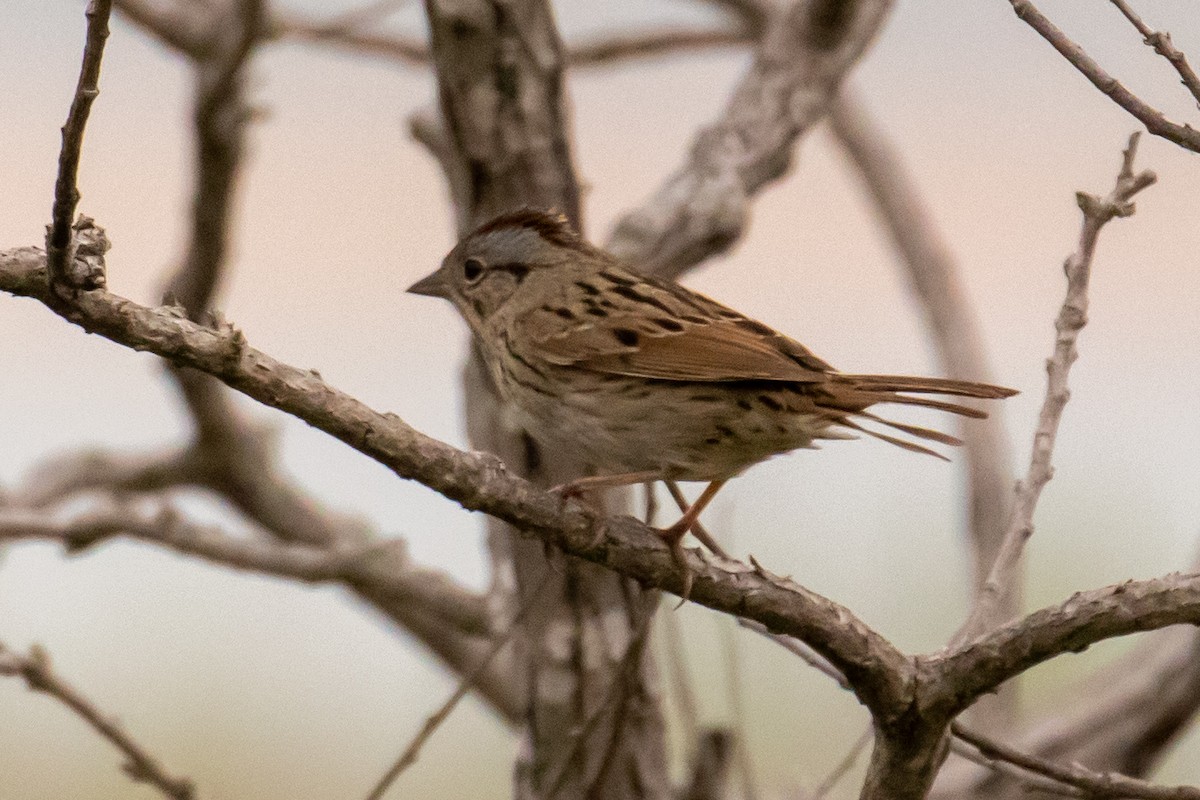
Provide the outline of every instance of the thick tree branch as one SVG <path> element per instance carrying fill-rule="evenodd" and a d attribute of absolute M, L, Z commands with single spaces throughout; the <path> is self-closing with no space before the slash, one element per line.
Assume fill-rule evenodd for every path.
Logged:
<path fill-rule="evenodd" d="M 609 239 L 608 248 L 625 260 L 655 273 L 674 277 L 703 260 L 726 250 L 740 237 L 746 225 L 750 196 L 788 171 L 793 145 L 825 115 L 841 82 L 880 29 L 892 5 L 891 0 L 799 0 L 773 18 L 747 75 L 742 79 L 720 119 L 697 135 L 687 161 L 642 206 L 623 217 Z"/>
<path fill-rule="evenodd" d="M 1132 776 L 1145 776 L 1160 762 L 1170 743 L 1188 726 L 1200 704 L 1200 633 L 1175 627 L 1144 638 L 1131 652 L 1086 678 L 1061 698 L 1060 706 L 1043 713 L 1014 741 L 1021 750 L 1049 762 L 1080 764 L 1095 772 L 1117 772 Z M 942 770 L 934 796 L 946 800 L 976 797 L 991 800 L 1027 800 L 1028 774 L 1013 774 L 1011 770 L 985 773 L 958 762 Z"/>
<path fill-rule="evenodd" d="M 381 414 L 331 387 L 312 372 L 285 365 L 250 347 L 241 333 L 231 327 L 205 328 L 163 308 L 153 310 L 100 289 L 81 294 L 77 305 L 62 315 L 89 330 L 133 349 L 152 352 L 177 364 L 205 371 L 260 402 L 295 415 L 390 468 L 397 476 L 418 481 L 471 509 L 486 512 L 543 541 L 646 584 L 677 592 L 682 590 L 682 576 L 658 536 L 641 523 L 626 517 L 603 519 L 588 508 L 566 503 L 514 476 L 494 456 L 461 451 L 423 435 L 391 414 Z M 692 553 L 688 565 L 696 577 L 691 600 L 721 611 L 753 619 L 773 630 L 805 640 L 846 674 L 864 703 L 878 715 L 888 719 L 906 706 L 913 671 L 907 658 L 857 619 L 850 611 L 785 579 L 740 564 L 709 562 Z M 48 297 L 44 254 L 33 247 L 0 253 L 0 290 L 45 301 Z"/>
<path fill-rule="evenodd" d="M 982 695 L 1037 664 L 1062 654 L 1079 652 L 1104 639 L 1181 624 L 1200 624 L 1200 573 L 1173 574 L 1159 578 L 1128 582 L 1076 594 L 1060 605 L 1048 607 L 985 634 L 952 651 L 929 656 L 921 661 L 921 671 L 932 679 L 920 701 L 927 713 L 952 715 L 960 712 Z"/>
<path fill-rule="evenodd" d="M 49 656 L 42 648 L 34 646 L 27 655 L 21 655 L 0 643 L 0 675 L 17 676 L 23 678 L 30 690 L 44 693 L 60 701 L 120 751 L 127 760 L 122 769 L 134 781 L 150 784 L 171 800 L 191 800 L 196 796 L 191 780 L 175 777 L 166 772 L 161 765 L 116 722 L 103 714 L 77 689 L 60 677 L 52 668 Z"/>
<path fill-rule="evenodd" d="M 57 294 L 67 301 L 74 290 L 96 288 L 104 276 L 91 270 L 71 270 L 77 262 L 72 253 L 73 222 L 80 195 L 76 184 L 85 129 L 92 103 L 99 93 L 99 77 L 104 47 L 109 33 L 108 24 L 113 0 L 91 0 L 86 11 L 87 33 L 80 74 L 66 122 L 62 129 L 62 144 L 59 157 L 52 212 L 52 222 L 47 231 L 46 246 L 50 279 Z"/>
<path fill-rule="evenodd" d="M 225 15 L 215 20 L 210 29 L 210 42 L 203 57 L 195 61 L 196 96 L 193 111 L 193 126 L 196 136 L 195 181 L 189 246 L 183 263 L 169 285 L 166 293 L 195 319 L 207 309 L 217 288 L 226 261 L 229 221 L 243 147 L 245 128 L 251 112 L 242 94 L 244 68 L 261 34 L 265 15 L 264 0 L 236 0 Z"/>
<path fill-rule="evenodd" d="M 1028 472 L 1018 485 L 1012 515 L 987 579 L 979 591 L 973 611 L 952 640 L 952 646 L 968 641 L 993 626 L 1002 609 L 1013 604 L 1008 598 L 1019 591 L 1019 567 L 1024 546 L 1033 532 L 1033 518 L 1042 490 L 1052 477 L 1052 455 L 1062 415 L 1069 398 L 1068 378 L 1071 366 L 1078 357 L 1076 343 L 1080 332 L 1087 322 L 1088 292 L 1092 263 L 1100 232 L 1113 218 L 1130 216 L 1134 211 L 1132 200 L 1136 194 L 1157 180 L 1152 171 L 1133 172 L 1139 134 L 1135 133 L 1130 138 L 1114 188 L 1104 199 L 1080 191 L 1076 196 L 1083 218 L 1077 250 L 1063 264 L 1067 280 L 1066 295 L 1055 322 L 1056 336 L 1054 351 L 1047 363 L 1047 390 L 1035 432 Z"/>
<path fill-rule="evenodd" d="M 1009 0 L 1018 17 L 1025 22 L 1047 41 L 1098 89 L 1144 124 L 1149 132 L 1194 152 L 1200 152 L 1200 132 L 1186 124 L 1181 125 L 1171 121 L 1159 110 L 1147 104 L 1108 73 L 1077 44 L 1036 8 L 1030 0 Z"/>

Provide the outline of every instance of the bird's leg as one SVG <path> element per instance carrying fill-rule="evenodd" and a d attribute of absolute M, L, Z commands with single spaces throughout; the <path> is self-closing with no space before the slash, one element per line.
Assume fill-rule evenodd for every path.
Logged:
<path fill-rule="evenodd" d="M 716 480 L 709 483 L 696 500 L 683 513 L 680 519 L 670 527 L 656 531 L 664 540 L 669 548 L 673 558 L 684 574 L 684 583 L 681 597 L 683 602 L 689 598 L 693 577 L 687 566 L 685 553 L 681 543 L 687 532 L 695 525 L 700 514 L 711 501 L 726 481 Z"/>
<path fill-rule="evenodd" d="M 697 518 L 690 528 L 692 534 L 713 553 L 723 558 L 729 559 L 730 557 L 716 541 Z M 681 512 L 687 512 L 689 508 L 689 503 L 679 487 L 677 482 L 673 480 L 665 480 L 664 482 L 668 490 Z"/>
<path fill-rule="evenodd" d="M 550 491 L 556 492 L 563 498 L 578 498 L 602 514 L 608 513 L 597 497 L 587 497 L 589 493 L 603 489 L 614 488 L 656 480 L 660 477 L 659 473 L 646 471 L 611 475 L 586 476 L 552 488 Z M 590 546 L 594 547 L 599 545 L 605 534 L 605 527 L 602 522 L 596 526 L 595 536 Z"/>
<path fill-rule="evenodd" d="M 550 490 L 556 492 L 565 497 L 579 497 L 588 492 L 604 489 L 621 487 L 656 480 L 660 477 L 660 473 L 648 471 L 637 472 L 608 475 L 586 476 L 554 487 Z"/>

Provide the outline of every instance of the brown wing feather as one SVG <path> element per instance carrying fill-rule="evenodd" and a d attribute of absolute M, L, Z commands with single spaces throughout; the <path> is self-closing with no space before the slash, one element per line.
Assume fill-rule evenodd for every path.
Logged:
<path fill-rule="evenodd" d="M 530 344 L 537 356 L 552 364 L 575 366 L 600 372 L 664 380 L 721 382 L 747 380 L 815 383 L 828 381 L 831 368 L 798 343 L 753 320 L 681 286 L 636 275 L 614 264 L 581 281 L 574 282 L 562 298 L 562 305 L 546 305 L 525 313 L 517 322 L 520 339 Z"/>
<path fill-rule="evenodd" d="M 649 331 L 636 320 L 611 317 L 603 325 L 593 324 L 560 333 L 542 340 L 539 348 L 544 357 L 553 363 L 568 364 L 601 372 L 665 380 L 722 382 L 744 380 L 763 380 L 797 382 L 821 382 L 828 379 L 825 373 L 806 368 L 784 354 L 767 339 L 725 321 L 689 326 L 680 331 Z"/>

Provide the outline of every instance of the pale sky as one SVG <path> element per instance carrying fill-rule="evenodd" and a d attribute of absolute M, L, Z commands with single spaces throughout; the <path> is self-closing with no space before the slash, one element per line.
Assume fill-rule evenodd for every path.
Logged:
<path fill-rule="evenodd" d="M 0 642 L 46 645 L 61 670 L 124 722 L 174 771 L 194 777 L 204 798 L 299 798 L 361 795 L 453 685 L 411 642 L 341 591 L 230 573 L 148 547 L 115 543 L 73 560 L 49 545 L 20 545 L 0 565 Z M 406 117 L 436 98 L 429 75 L 311 47 L 272 45 L 254 63 L 253 99 L 266 113 L 253 130 L 235 230 L 232 275 L 218 304 L 255 345 L 440 438 L 465 447 L 457 386 L 467 333 L 448 305 L 402 293 L 452 246 L 453 225 L 436 165 L 406 136 Z M 901 148 L 959 261 L 991 350 L 995 379 L 1024 392 L 1003 405 L 1018 464 L 1025 464 L 1063 284 L 1061 264 L 1078 237 L 1074 191 L 1108 192 L 1134 121 L 1097 92 L 998 0 L 937 3 L 903 1 L 854 81 Z M 1200 161 L 1173 145 L 1145 136 L 1139 161 L 1161 177 L 1138 201 L 1138 214 L 1105 230 L 1096 261 L 1091 310 L 1056 457 L 1058 471 L 1040 506 L 1029 562 L 1030 608 L 1060 601 L 1072 591 L 1185 568 L 1200 545 L 1200 497 L 1195 478 L 1200 441 L 1200 269 Z M 961 469 L 865 441 L 790 455 L 754 468 L 724 491 L 707 517 L 731 548 L 844 603 L 908 651 L 937 649 L 960 621 L 965 593 Z M 841 157 L 822 130 L 800 147 L 792 175 L 756 200 L 748 235 L 733 253 L 686 277 L 687 283 L 790 334 L 845 371 L 933 373 L 937 369 L 893 258 Z M 114 24 L 83 156 L 81 209 L 110 233 L 109 286 L 142 302 L 153 302 L 182 245 L 191 178 L 187 66 L 118 18 Z M 0 486 L 18 484 L 41 456 L 81 446 L 143 450 L 184 440 L 187 423 L 155 360 L 82 333 L 28 300 L 0 297 Z M 569 87 L 589 230 L 601 239 L 619 214 L 648 195 L 681 159 L 696 128 L 718 114 L 749 57 L 725 50 L 573 74 Z M 76 79 L 83 32 L 82 3 L 8 0 L 1 9 L 0 248 L 40 243 L 49 213 L 59 133 Z M 247 403 L 249 412 L 280 426 L 285 467 L 319 498 L 409 539 L 414 556 L 484 586 L 478 517 L 293 420 Z M 758 778 L 764 788 L 812 787 L 859 735 L 866 718 L 852 698 L 764 643 L 740 636 Z M 123 778 L 115 754 L 65 711 L 10 680 L 0 682 L 0 771 L 12 799 L 154 797 Z M 506 798 L 513 740 L 479 705 L 466 704 L 436 736 L 396 796 Z M 1177 120 L 1200 118 L 1170 70 L 1107 3 L 1049 0 L 1038 4 L 1109 69 Z M 567 37 L 653 20 L 699 20 L 690 3 L 561 2 Z M 699 608 L 680 611 L 710 720 L 728 718 L 722 662 L 706 655 L 723 621 Z M 1125 647 L 1115 643 L 1035 669 L 1025 703 L 1032 709 Z M 1193 0 L 1142 0 L 1138 9 L 1200 63 L 1200 27 Z M 1194 735 L 1171 756 L 1163 780 L 1200 782 L 1200 743 Z"/>

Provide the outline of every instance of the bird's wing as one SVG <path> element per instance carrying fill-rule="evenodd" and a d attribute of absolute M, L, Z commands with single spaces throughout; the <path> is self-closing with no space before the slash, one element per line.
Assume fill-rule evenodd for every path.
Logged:
<path fill-rule="evenodd" d="M 665 380 L 722 382 L 744 380 L 760 380 L 813 383 L 825 382 L 833 369 L 795 341 L 758 322 L 676 284 L 655 281 L 614 268 L 603 271 L 561 307 L 543 307 L 517 321 L 521 337 L 543 361 L 601 372 Z"/>

